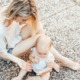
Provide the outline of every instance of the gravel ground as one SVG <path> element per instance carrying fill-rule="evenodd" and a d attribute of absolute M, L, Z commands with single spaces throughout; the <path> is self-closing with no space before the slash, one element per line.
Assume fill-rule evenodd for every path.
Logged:
<path fill-rule="evenodd" d="M 48 35 L 52 38 L 54 46 L 60 53 L 61 54 L 71 59 L 80 63 L 80 53 L 79 55 L 80 49 L 80 35 L 79 37 L 80 33 L 80 7 L 79 0 L 37 0 L 37 4 L 39 12 L 40 18 L 41 21 L 43 25 L 47 35 Z M 74 71 L 68 68 L 65 68 L 61 67 L 60 73 L 57 73 L 53 71 L 51 72 L 51 76 L 50 80 L 80 80 L 80 71 Z M 19 72 L 19 68 L 16 64 L 10 63 L 11 64 L 6 64 L 6 62 L 2 61 L 0 61 L 0 80 L 11 80 L 12 77 L 17 76 L 18 72 Z"/>

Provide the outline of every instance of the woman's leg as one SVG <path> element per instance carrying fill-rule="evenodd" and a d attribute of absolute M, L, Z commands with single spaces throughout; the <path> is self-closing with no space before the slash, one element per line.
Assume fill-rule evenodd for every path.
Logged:
<path fill-rule="evenodd" d="M 18 44 L 16 46 L 13 50 L 12 53 L 13 55 L 18 56 L 23 55 L 23 53 L 28 52 L 32 46 L 33 47 L 36 43 L 36 41 L 39 36 L 40 35 L 35 35 L 37 36 L 34 36 L 24 40 Z"/>
<path fill-rule="evenodd" d="M 75 62 L 74 62 L 68 58 L 65 57 L 60 54 L 59 53 L 56 49 L 52 47 L 50 51 L 52 52 L 50 53 L 54 53 L 53 54 L 57 60 L 61 62 L 64 66 L 68 67 L 74 70 L 80 70 L 80 64 Z"/>
<path fill-rule="evenodd" d="M 25 52 L 27 53 L 30 50 L 31 47 L 33 47 L 35 44 L 38 37 L 38 36 L 29 37 L 31 36 L 31 29 L 30 26 L 25 26 L 21 29 L 21 35 L 23 39 L 23 41 L 16 45 L 16 47 L 14 48 L 12 54 L 16 56 L 24 55 Z M 29 38 L 30 37 L 30 38 Z"/>
<path fill-rule="evenodd" d="M 29 38 L 31 36 L 32 32 L 30 26 L 24 26 L 21 30 L 21 35 L 23 39 L 23 40 Z"/>
<path fill-rule="evenodd" d="M 41 80 L 49 80 L 50 76 L 50 72 L 49 72 L 45 74 L 44 73 L 41 77 Z"/>

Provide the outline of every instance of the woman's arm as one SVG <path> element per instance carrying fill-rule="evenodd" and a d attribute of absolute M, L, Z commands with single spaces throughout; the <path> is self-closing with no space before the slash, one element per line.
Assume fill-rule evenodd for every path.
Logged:
<path fill-rule="evenodd" d="M 1 57 L 5 59 L 7 59 L 14 62 L 18 64 L 20 68 L 27 71 L 31 71 L 32 69 L 32 67 L 30 63 L 26 62 L 23 60 L 13 55 L 3 51 L 3 53 L 0 53 L 0 57 Z"/>
<path fill-rule="evenodd" d="M 0 49 L 1 54 L 0 55 L 1 57 L 12 61 L 18 64 L 20 67 L 21 68 L 25 70 L 31 70 L 32 69 L 31 64 L 26 62 L 23 60 L 19 58 L 14 56 L 15 55 L 9 54 L 8 55 L 7 51 L 3 45 L 4 41 L 2 44 L 2 40 L 4 39 L 1 39 L 0 42 L 2 45 L 0 48 L 1 50 Z M 22 50 L 22 48 L 25 48 L 25 50 L 31 47 L 31 45 L 29 44 L 35 45 L 33 44 L 37 41 L 35 40 L 41 35 L 38 35 L 34 36 L 30 38 L 27 40 L 28 44 L 26 44 L 28 46 L 25 46 L 25 44 L 24 45 L 22 44 L 19 48 L 18 46 L 18 50 Z M 13 50 L 13 54 L 14 52 L 17 56 L 18 52 L 19 54 L 20 52 L 21 51 L 17 52 L 17 55 Z M 29 42 L 31 39 L 32 43 Z M 22 46 L 22 47 L 21 48 L 21 46 Z M 16 48 L 16 50 L 17 50 L 17 49 Z M 28 66 L 29 66 L 29 67 L 28 68 Z"/>
<path fill-rule="evenodd" d="M 5 58 L 3 59 L 7 59 L 16 63 L 22 68 L 22 61 L 24 65 L 24 62 L 26 66 L 27 66 L 25 61 L 22 60 L 17 57 L 15 57 L 15 56 L 8 53 L 7 52 L 5 39 L 5 31 L 2 24 L 0 24 L 0 57 Z M 26 69 L 25 66 L 24 68 Z"/>

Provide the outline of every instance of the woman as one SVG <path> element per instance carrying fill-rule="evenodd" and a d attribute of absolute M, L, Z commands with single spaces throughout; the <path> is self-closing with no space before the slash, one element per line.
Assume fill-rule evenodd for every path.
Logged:
<path fill-rule="evenodd" d="M 40 23 L 38 17 L 36 5 L 34 0 L 16 0 L 12 1 L 8 7 L 4 10 L 4 14 L 0 16 L 2 17 L 0 23 L 1 21 L 0 25 L 0 29 L 1 27 L 0 32 L 0 57 L 5 58 L 3 59 L 8 59 L 16 63 L 23 69 L 28 70 L 26 71 L 31 71 L 32 69 L 31 65 L 27 62 L 27 63 L 19 58 L 17 57 L 20 56 L 21 56 L 28 52 L 36 43 L 36 41 L 39 36 L 38 34 L 44 34 L 44 32 L 41 26 L 40 27 Z M 76 63 L 63 56 L 56 51 L 56 48 L 55 50 L 52 46 L 51 51 L 56 58 L 57 59 L 62 62 L 62 63 L 68 67 L 73 68 L 71 69 L 78 70 L 80 68 L 78 63 Z M 9 54 L 10 53 L 12 54 Z"/>
<path fill-rule="evenodd" d="M 34 31 L 36 27 L 35 25 L 36 25 L 35 22 L 36 16 L 36 8 L 32 10 L 31 11 L 31 7 L 29 6 L 34 5 L 29 3 L 31 2 L 24 0 L 26 1 L 22 1 L 16 0 L 12 2 L 10 2 L 12 3 L 1 12 L 4 13 L 0 15 L 1 16 L 0 20 L 1 18 L 0 23 L 0 57 L 5 58 L 3 59 L 8 59 L 15 62 L 16 63 L 23 69 L 27 69 L 28 71 L 31 70 L 31 65 L 28 63 L 27 63 L 19 58 L 18 58 L 14 56 L 19 56 L 24 53 L 28 51 L 35 43 L 38 36 L 33 34 L 33 33 L 31 33 L 31 26 L 33 25 L 32 32 L 34 32 Z M 11 53 L 14 55 L 9 54 L 7 53 Z M 32 37 L 31 34 L 32 34 L 34 35 Z M 35 24 L 32 24 L 30 23 L 34 23 Z M 27 30 L 27 31 L 25 30 L 26 28 Z M 20 29 L 22 28 L 22 30 Z M 21 33 L 20 31 L 21 30 Z M 29 37 L 31 38 L 28 38 Z"/>

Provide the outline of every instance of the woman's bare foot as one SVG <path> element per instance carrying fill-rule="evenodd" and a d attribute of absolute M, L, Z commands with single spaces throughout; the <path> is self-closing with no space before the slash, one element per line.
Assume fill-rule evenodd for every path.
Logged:
<path fill-rule="evenodd" d="M 74 70 L 80 70 L 80 64 L 75 62 L 74 61 L 70 68 Z"/>
<path fill-rule="evenodd" d="M 80 70 L 80 64 L 76 62 L 71 61 L 69 62 L 64 63 L 66 64 L 61 63 L 62 66 L 68 67 L 74 70 Z"/>

